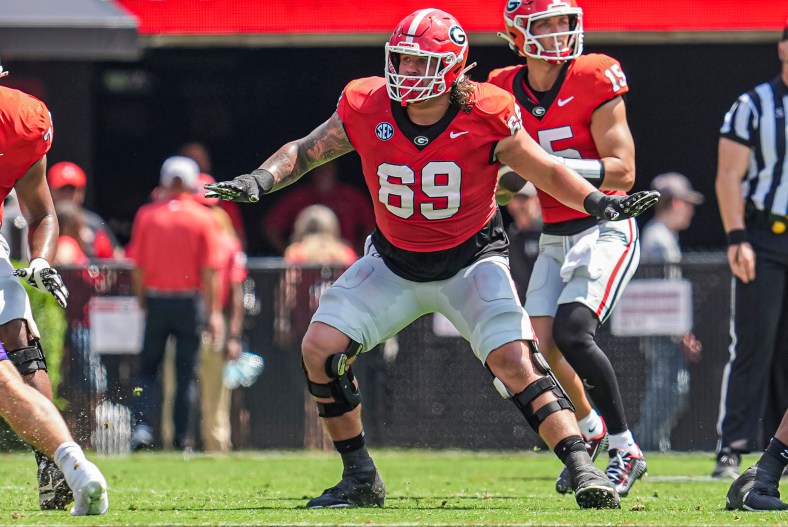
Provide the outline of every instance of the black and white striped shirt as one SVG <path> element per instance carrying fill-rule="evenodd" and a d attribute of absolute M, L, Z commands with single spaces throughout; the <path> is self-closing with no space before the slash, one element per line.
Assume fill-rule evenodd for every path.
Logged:
<path fill-rule="evenodd" d="M 749 168 L 742 182 L 742 193 L 746 200 L 751 202 L 758 210 L 781 216 L 788 216 L 788 158 L 785 153 L 788 148 L 788 130 L 785 116 L 788 105 L 788 88 L 779 75 L 770 82 L 764 83 L 741 95 L 725 116 L 721 131 L 721 136 L 745 145 L 751 149 Z"/>

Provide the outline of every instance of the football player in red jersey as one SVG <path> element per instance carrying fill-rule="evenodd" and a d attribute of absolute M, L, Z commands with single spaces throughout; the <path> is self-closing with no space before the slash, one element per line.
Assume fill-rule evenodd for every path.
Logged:
<path fill-rule="evenodd" d="M 521 128 L 520 113 L 511 94 L 489 84 L 472 82 L 467 76 L 468 41 L 465 33 L 454 17 L 437 9 L 422 9 L 402 19 L 386 46 L 386 76 L 354 80 L 345 87 L 336 112 L 306 137 L 287 143 L 255 170 L 227 182 L 206 185 L 207 196 L 245 202 L 258 202 L 259 196 L 291 184 L 314 167 L 356 149 L 360 156 L 365 180 L 374 205 L 376 225 L 363 256 L 325 292 L 302 342 L 303 362 L 310 391 L 344 465 L 341 482 L 308 502 L 307 507 L 383 506 L 386 489 L 365 446 L 358 384 L 349 368 L 354 358 L 394 335 L 418 317 L 435 311 L 444 314 L 470 343 L 477 358 L 492 372 L 494 385 L 504 397 L 511 398 L 528 421 L 566 465 L 580 507 L 618 508 L 620 502 L 612 484 L 591 462 L 573 416 L 571 405 L 536 348 L 529 318 L 519 303 L 507 264 L 507 242 L 495 198 L 500 162 L 505 162 L 573 208 L 603 217 L 622 219 L 636 215 L 656 201 L 658 194 L 646 192 L 627 197 L 607 196 L 542 150 Z"/>
<path fill-rule="evenodd" d="M 62 509 L 73 501 L 72 515 L 103 514 L 108 508 L 106 480 L 96 466 L 88 460 L 80 447 L 73 439 L 59 412 L 51 401 L 52 391 L 38 329 L 32 317 L 29 299 L 19 277 L 35 288 L 53 295 L 61 306 L 65 308 L 68 294 L 59 273 L 48 264 L 55 256 L 59 231 L 54 207 L 46 181 L 46 155 L 51 146 L 53 132 L 50 115 L 43 102 L 20 91 L 0 86 L 0 203 L 14 188 L 25 211 L 28 222 L 31 259 L 28 267 L 14 270 L 10 260 L 8 243 L 0 236 L 0 387 L 0 413 L 17 433 L 34 448 L 38 465 L 39 501 L 41 509 Z M 0 66 L 0 77 L 7 75 Z"/>
<path fill-rule="evenodd" d="M 639 263 L 638 229 L 634 219 L 613 223 L 567 206 L 541 188 L 538 192 L 544 223 L 539 252 L 527 289 L 525 306 L 548 362 L 575 405 L 578 423 L 592 457 L 609 447 L 609 462 L 606 473 L 622 496 L 626 496 L 634 482 L 646 472 L 646 462 L 627 425 L 617 379 L 609 360 L 595 342 L 596 328 L 607 319 Z M 512 92 L 522 110 L 524 128 L 530 136 L 557 160 L 570 167 L 609 196 L 622 196 L 633 187 L 635 176 L 634 144 L 626 119 L 626 111 L 622 95 L 628 91 L 627 80 L 617 60 L 601 54 L 582 55 L 583 13 L 573 0 L 508 0 L 503 13 L 507 32 L 501 35 L 526 63 L 492 71 L 487 81 Z M 557 479 L 556 489 L 563 494 L 572 490 L 568 474 L 564 469 Z M 591 407 L 584 391 L 584 382 L 607 423 Z M 499 201 L 510 199 L 511 190 L 499 189 Z M 502 174 L 502 184 L 513 176 Z M 528 180 L 529 173 L 516 170 Z"/>

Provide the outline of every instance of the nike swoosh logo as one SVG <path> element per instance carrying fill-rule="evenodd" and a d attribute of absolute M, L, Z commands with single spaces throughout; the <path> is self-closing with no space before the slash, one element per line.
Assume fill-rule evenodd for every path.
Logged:
<path fill-rule="evenodd" d="M 570 102 L 574 99 L 574 96 L 571 96 L 566 99 L 560 99 L 560 97 L 557 101 L 558 106 L 561 107 L 562 107 Z"/>
<path fill-rule="evenodd" d="M 452 139 L 456 138 L 460 136 L 468 133 L 468 131 L 462 131 L 458 132 L 452 131 L 450 133 L 450 138 Z"/>
<path fill-rule="evenodd" d="M 593 433 L 596 429 L 596 425 L 592 426 L 594 427 L 589 428 L 589 433 Z"/>

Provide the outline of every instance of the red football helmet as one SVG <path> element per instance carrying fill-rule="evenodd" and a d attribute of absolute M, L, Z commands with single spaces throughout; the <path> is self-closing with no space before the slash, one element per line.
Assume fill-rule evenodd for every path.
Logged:
<path fill-rule="evenodd" d="M 390 98 L 403 104 L 421 101 L 446 93 L 451 87 L 464 73 L 468 52 L 468 42 L 467 35 L 454 17 L 443 11 L 436 9 L 421 9 L 406 17 L 398 24 L 385 48 L 386 52 L 386 70 L 385 74 Z M 426 69 L 423 75 L 399 74 L 400 55 L 408 55 L 427 59 Z"/>
<path fill-rule="evenodd" d="M 559 63 L 574 59 L 582 53 L 583 43 L 582 9 L 576 5 L 575 0 L 507 0 L 504 11 L 504 18 L 507 34 L 498 34 L 508 42 L 511 48 L 521 56 L 544 60 L 550 63 Z M 537 20 L 562 15 L 569 16 L 569 31 L 543 34 L 537 38 L 531 31 L 532 24 Z M 546 49 L 540 40 L 553 38 L 554 45 L 552 49 Z M 565 45 L 561 42 L 563 38 L 569 36 Z"/>

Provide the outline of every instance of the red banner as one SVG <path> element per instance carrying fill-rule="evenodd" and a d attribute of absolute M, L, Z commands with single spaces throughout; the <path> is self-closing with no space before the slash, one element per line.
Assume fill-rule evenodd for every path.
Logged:
<path fill-rule="evenodd" d="M 367 2 L 351 0 L 114 0 L 138 18 L 140 34 L 193 35 L 313 33 L 320 34 L 388 33 L 410 12 L 426 7 L 440 8 L 454 15 L 468 32 L 495 32 L 501 30 L 504 1 L 458 0 L 406 0 Z M 582 0 L 585 30 L 593 32 L 627 32 L 776 31 L 784 29 L 788 16 L 788 5 L 785 0 L 767 0 L 751 3 L 747 0 L 695 0 L 691 2 L 675 0 Z"/>

